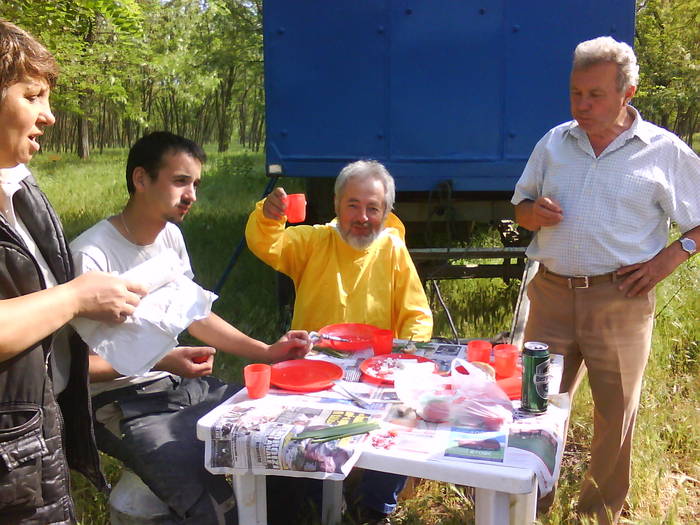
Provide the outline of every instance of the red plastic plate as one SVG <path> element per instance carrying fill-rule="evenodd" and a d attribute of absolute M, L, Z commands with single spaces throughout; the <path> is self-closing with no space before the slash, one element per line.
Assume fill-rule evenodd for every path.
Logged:
<path fill-rule="evenodd" d="M 396 366 L 399 360 L 415 360 L 419 362 L 432 362 L 431 360 L 422 356 L 418 355 L 403 353 L 397 353 L 395 354 L 385 354 L 372 357 L 365 360 L 361 363 L 360 368 L 363 374 L 363 379 L 369 382 L 380 384 L 393 385 L 393 370 Z M 435 371 L 439 368 L 435 364 Z"/>
<path fill-rule="evenodd" d="M 374 334 L 378 329 L 376 326 L 358 323 L 341 323 L 325 326 L 319 330 L 319 334 L 341 337 L 349 340 L 346 342 L 327 340 L 322 341 L 323 345 L 337 350 L 346 351 L 356 351 L 371 348 Z"/>
<path fill-rule="evenodd" d="M 333 382 L 343 377 L 343 369 L 337 365 L 329 362 L 317 360 L 298 359 L 280 362 L 272 365 L 270 383 L 279 388 L 287 390 L 303 392 L 310 392 L 323 390 L 332 386 Z"/>

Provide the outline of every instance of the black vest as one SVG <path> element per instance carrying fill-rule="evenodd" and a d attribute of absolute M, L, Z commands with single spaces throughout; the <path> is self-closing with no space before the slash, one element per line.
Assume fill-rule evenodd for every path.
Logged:
<path fill-rule="evenodd" d="M 75 523 L 75 517 L 69 494 L 69 478 L 67 465 L 81 472 L 99 488 L 104 489 L 106 484 L 99 468 L 99 457 L 95 443 L 88 390 L 88 349 L 77 335 L 71 331 L 71 365 L 68 386 L 55 400 L 51 383 L 49 362 L 53 340 L 51 336 L 6 361 L 0 363 L 0 514 L 3 524 Z M 59 218 L 30 175 L 21 183 L 22 187 L 13 197 L 15 212 L 22 220 L 59 284 L 64 283 L 73 278 L 73 264 Z M 41 290 L 46 287 L 39 266 L 21 239 L 0 214 L 0 299 L 8 299 Z"/>

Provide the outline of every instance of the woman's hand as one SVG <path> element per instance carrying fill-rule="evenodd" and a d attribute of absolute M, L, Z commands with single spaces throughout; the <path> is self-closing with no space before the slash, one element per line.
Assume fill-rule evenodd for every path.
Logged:
<path fill-rule="evenodd" d="M 76 278 L 65 285 L 72 290 L 76 302 L 75 317 L 81 316 L 100 321 L 117 323 L 124 322 L 128 316 L 133 314 L 142 297 L 148 293 L 146 288 L 141 284 L 125 280 L 113 275 L 101 272 L 88 272 Z"/>

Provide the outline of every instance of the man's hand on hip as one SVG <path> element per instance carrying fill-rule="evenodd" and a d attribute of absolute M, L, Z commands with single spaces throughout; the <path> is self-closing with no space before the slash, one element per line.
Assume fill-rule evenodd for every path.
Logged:
<path fill-rule="evenodd" d="M 673 254 L 670 254 L 667 247 L 651 259 L 645 262 L 626 266 L 617 270 L 617 276 L 626 276 L 618 288 L 621 291 L 629 298 L 648 293 L 661 281 L 673 272 L 678 265 Z"/>

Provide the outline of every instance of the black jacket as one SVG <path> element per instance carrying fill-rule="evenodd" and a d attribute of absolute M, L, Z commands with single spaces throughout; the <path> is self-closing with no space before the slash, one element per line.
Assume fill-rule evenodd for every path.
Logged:
<path fill-rule="evenodd" d="M 95 445 L 88 391 L 88 353 L 85 345 L 73 331 L 71 338 L 71 365 L 68 385 L 56 403 L 51 383 L 49 362 L 54 335 L 0 364 L 0 520 L 3 525 L 19 523 L 36 525 L 74 523 L 75 519 L 72 502 L 70 498 L 68 465 L 81 472 L 99 488 L 104 489 L 106 484 L 99 468 L 99 456 Z M 13 202 L 16 213 L 23 221 L 59 284 L 73 278 L 73 264 L 59 219 L 33 178 L 29 176 L 22 183 L 22 188 L 14 195 Z M 38 265 L 23 241 L 0 214 L 0 299 L 12 298 L 46 288 Z"/>

